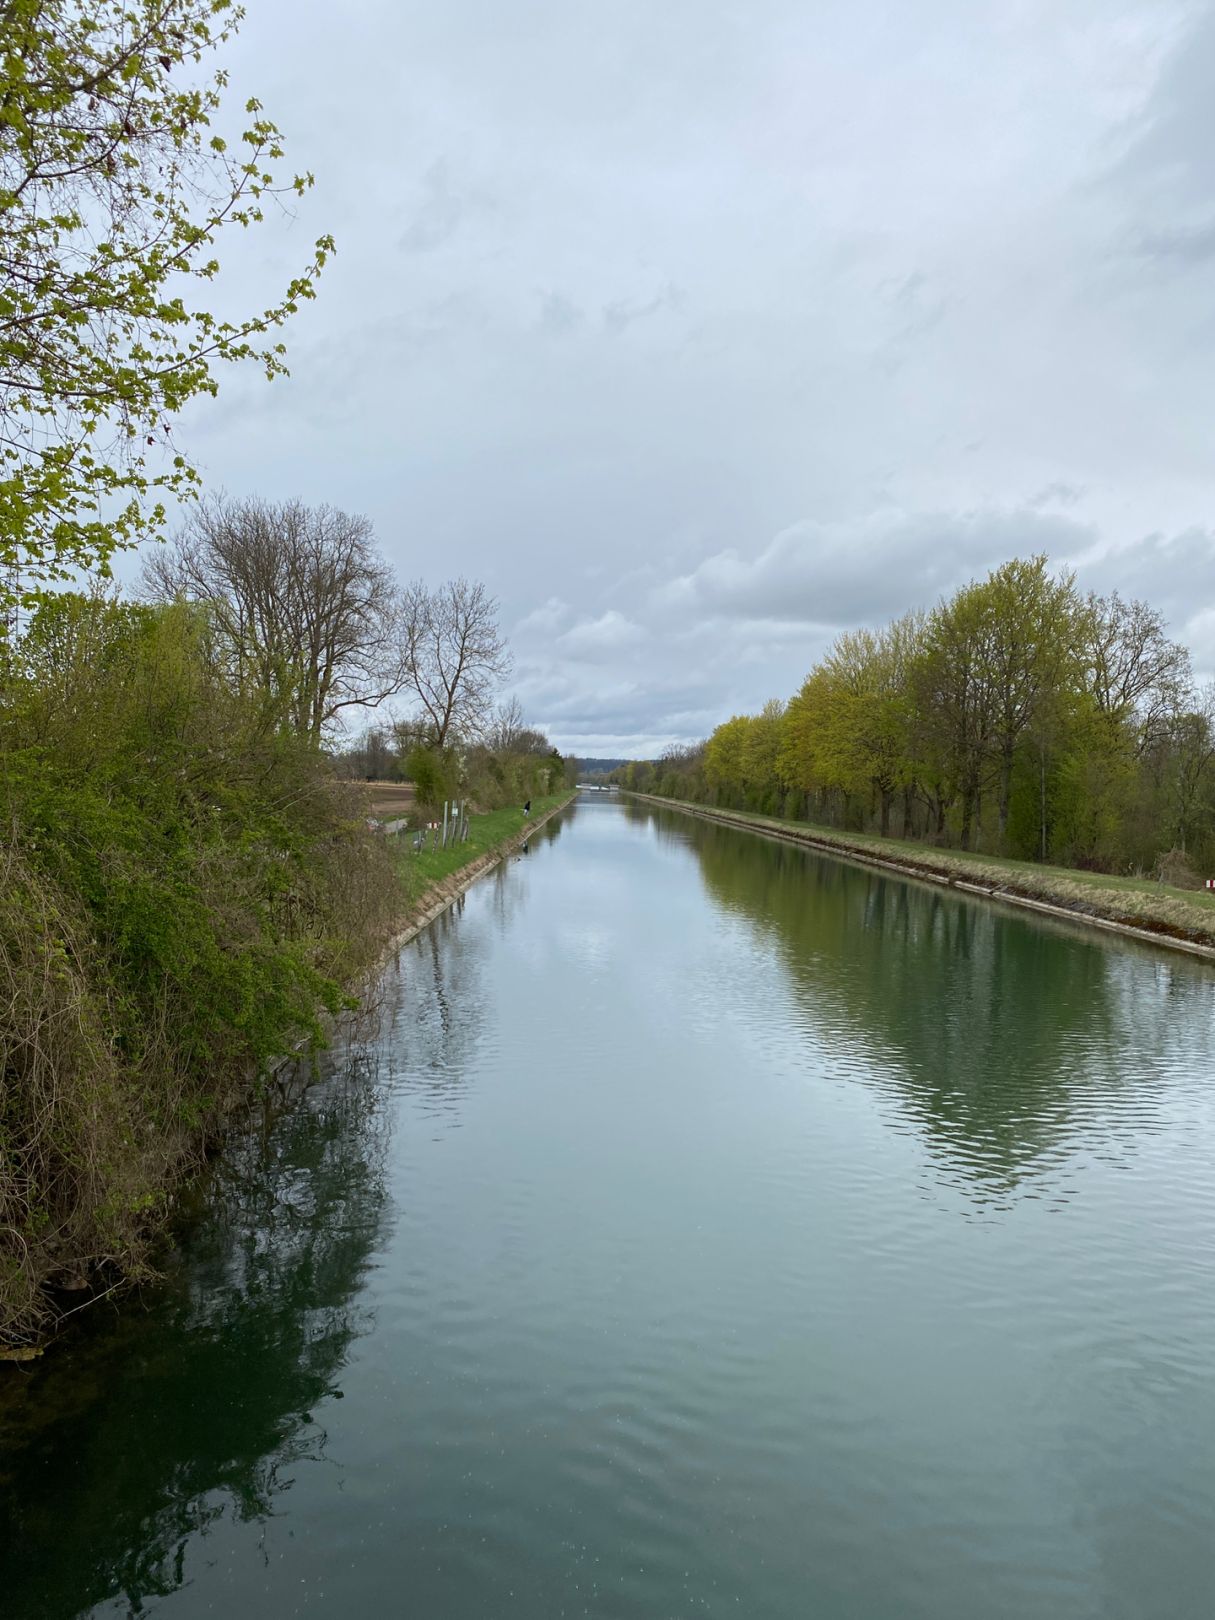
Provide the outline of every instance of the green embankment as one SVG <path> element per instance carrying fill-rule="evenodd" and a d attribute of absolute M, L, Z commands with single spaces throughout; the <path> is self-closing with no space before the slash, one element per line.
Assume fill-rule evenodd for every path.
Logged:
<path fill-rule="evenodd" d="M 1184 941 L 1215 949 L 1215 891 L 1184 890 L 1151 880 L 1049 866 L 1016 859 L 945 850 L 913 842 L 861 833 L 844 833 L 810 824 L 739 811 L 724 811 L 687 801 L 637 793 L 633 796 L 729 824 L 750 825 L 808 845 L 899 868 L 930 878 L 974 885 L 1009 899 L 1027 899 L 1073 912 L 1079 917 L 1147 931 L 1166 940 Z"/>
<path fill-rule="evenodd" d="M 98 1293 L 150 1274 L 149 1249 L 171 1210 L 174 1190 L 282 1053 L 322 1044 L 327 1021 L 357 1001 L 358 984 L 392 937 L 454 891 L 469 868 L 483 866 L 574 795 L 564 792 L 534 800 L 530 819 L 518 806 L 470 816 L 467 841 L 414 853 L 409 835 L 385 841 L 368 837 L 350 792 L 329 781 L 312 755 L 286 746 L 259 760 L 260 796 L 246 790 L 227 818 L 214 810 L 216 784 L 208 776 L 205 812 L 194 808 L 183 831 L 166 841 L 188 810 L 179 785 L 168 808 L 148 796 L 147 771 L 128 782 L 110 772 L 100 831 L 85 824 L 82 783 L 53 777 L 52 762 L 41 755 L 20 793 L 10 752 L 5 799 L 25 812 L 21 836 L 0 840 L 0 983 L 8 1002 L 0 1034 L 0 1362 L 33 1355 L 63 1315 Z M 229 748 L 222 757 L 229 776 L 245 763 Z M 99 873 L 91 890 L 77 869 L 81 862 Z M 197 704 L 193 723 L 215 713 L 214 705 Z M 66 805 L 64 825 L 52 812 Z"/>
<path fill-rule="evenodd" d="M 416 855 L 368 832 L 364 792 L 335 778 L 332 762 L 311 737 L 288 725 L 273 694 L 234 679 L 206 615 L 183 603 L 159 608 L 64 593 L 47 602 L 0 661 L 0 1360 L 25 1353 L 90 1298 L 148 1275 L 151 1246 L 173 1211 L 175 1190 L 285 1055 L 322 1045 L 332 1019 L 351 1006 L 409 916 L 461 868 L 519 834 L 522 807 L 475 817 L 466 844 Z M 499 778 L 484 798 L 526 798 L 525 766 L 550 776 L 551 760 L 491 760 Z"/>
<path fill-rule="evenodd" d="M 521 805 L 470 815 L 468 840 L 437 849 L 428 847 L 416 853 L 412 848 L 412 833 L 402 833 L 391 845 L 400 879 L 406 917 L 424 909 L 430 896 L 445 881 L 482 858 L 502 848 L 551 811 L 570 801 L 575 796 L 567 791 L 534 800 L 530 817 L 525 817 Z"/>

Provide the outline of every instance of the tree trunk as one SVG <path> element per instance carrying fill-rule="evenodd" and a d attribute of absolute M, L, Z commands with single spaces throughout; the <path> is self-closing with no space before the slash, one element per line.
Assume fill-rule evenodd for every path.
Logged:
<path fill-rule="evenodd" d="M 1002 758 L 999 791 L 999 849 L 1004 852 L 1006 845 L 1013 759 L 1011 750 L 1006 750 Z"/>
<path fill-rule="evenodd" d="M 960 848 L 968 852 L 971 847 L 972 831 L 974 818 L 976 793 L 973 787 L 968 786 L 963 790 L 962 809 L 962 817 L 960 833 Z"/>

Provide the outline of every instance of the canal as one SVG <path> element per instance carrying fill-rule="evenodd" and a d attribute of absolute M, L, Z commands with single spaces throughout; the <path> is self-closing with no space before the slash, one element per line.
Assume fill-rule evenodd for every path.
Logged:
<path fill-rule="evenodd" d="M 159 1285 L 116 1309 L 104 1304 L 42 1362 L 0 1372 L 0 1614 L 11 1620 L 91 1615 L 412 1617 L 448 1620 L 736 1616 L 768 1620 L 1207 1620 L 1215 1607 L 1215 976 L 1202 965 L 885 876 L 668 812 L 587 797 L 405 949 L 384 980 L 378 1023 L 349 1033 L 298 1106 L 249 1130 L 211 1174 L 201 1211 Z"/>

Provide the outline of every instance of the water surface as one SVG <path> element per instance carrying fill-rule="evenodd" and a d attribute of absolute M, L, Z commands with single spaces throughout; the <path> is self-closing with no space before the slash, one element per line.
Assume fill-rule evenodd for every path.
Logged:
<path fill-rule="evenodd" d="M 1215 979 L 1205 967 L 667 813 L 591 799 L 551 825 L 407 949 L 386 977 L 379 1032 L 343 1045 L 299 1108 L 250 1132 L 213 1178 L 202 1217 L 159 1288 L 115 1313 L 105 1306 L 66 1346 L 0 1389 L 0 1612 L 7 1616 L 128 1615 L 516 1617 L 812 1616 L 833 1620 L 1206 1620 L 1215 1610 Z"/>

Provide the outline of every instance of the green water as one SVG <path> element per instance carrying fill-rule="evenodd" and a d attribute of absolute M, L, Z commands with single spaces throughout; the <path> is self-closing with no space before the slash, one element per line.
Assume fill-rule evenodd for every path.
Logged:
<path fill-rule="evenodd" d="M 877 1620 L 1204 1620 L 1215 1611 L 1215 977 L 1201 965 L 1048 924 L 667 813 L 595 800 L 578 805 L 408 948 L 385 979 L 380 1027 L 336 1051 L 302 1104 L 236 1142 L 163 1286 L 116 1311 L 104 1305 L 64 1347 L 0 1384 L 0 1613 L 8 1620 L 79 1615 L 438 1617 L 442 1620 L 728 1616 Z"/>

